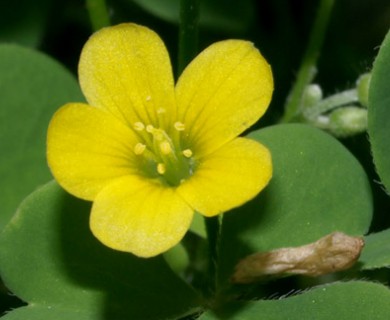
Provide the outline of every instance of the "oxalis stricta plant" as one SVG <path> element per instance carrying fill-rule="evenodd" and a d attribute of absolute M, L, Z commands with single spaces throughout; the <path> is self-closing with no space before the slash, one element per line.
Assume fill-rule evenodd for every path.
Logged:
<path fill-rule="evenodd" d="M 390 174 L 390 100 L 389 96 L 390 48 L 389 24 L 383 23 L 380 47 L 373 45 L 369 65 L 352 76 L 344 76 L 345 85 L 340 87 L 341 70 L 327 83 L 320 58 L 330 56 L 326 34 L 341 14 L 331 15 L 341 9 L 331 0 L 320 0 L 315 18 L 307 18 L 312 27 L 301 51 L 294 35 L 294 15 L 286 3 L 277 12 L 278 36 L 264 22 L 266 14 L 256 14 L 256 8 L 272 11 L 274 1 L 266 6 L 247 0 L 239 3 L 210 0 L 155 1 L 151 0 L 118 1 L 88 0 L 82 12 L 92 23 L 80 26 L 84 33 L 71 32 L 76 47 L 67 42 L 57 48 L 60 26 L 42 18 L 51 11 L 42 1 L 26 4 L 25 20 L 37 23 L 26 34 L 15 28 L 10 41 L 24 44 L 0 43 L 0 141 L 3 152 L 0 161 L 2 196 L 0 247 L 0 294 L 1 318 L 8 320 L 43 319 L 119 320 L 126 319 L 300 319 L 388 319 L 390 312 L 389 266 L 390 260 L 389 204 Z M 289 56 L 298 51 L 302 56 L 301 66 L 287 66 Z M 82 21 L 80 13 L 67 2 L 63 5 Z M 285 76 L 292 86 L 289 92 L 283 90 Z M 357 59 L 345 48 L 344 56 Z M 334 50 L 344 51 L 339 43 Z"/>

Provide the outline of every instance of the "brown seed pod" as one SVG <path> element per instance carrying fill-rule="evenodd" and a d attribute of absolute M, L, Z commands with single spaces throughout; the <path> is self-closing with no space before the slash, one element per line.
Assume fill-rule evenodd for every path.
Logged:
<path fill-rule="evenodd" d="M 265 276 L 279 276 L 289 274 L 297 274 L 316 277 L 317 276 L 348 269 L 357 261 L 364 245 L 364 241 L 362 237 L 355 237 L 349 236 L 341 232 L 335 232 L 322 237 L 318 241 L 298 247 L 283 248 L 261 253 L 256 253 L 246 257 L 236 265 L 235 272 L 230 280 L 234 283 L 251 283 L 256 281 Z"/>

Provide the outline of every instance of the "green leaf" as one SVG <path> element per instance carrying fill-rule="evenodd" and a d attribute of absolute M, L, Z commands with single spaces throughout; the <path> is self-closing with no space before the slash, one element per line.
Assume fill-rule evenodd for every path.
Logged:
<path fill-rule="evenodd" d="M 232 32 L 241 32 L 247 29 L 254 19 L 255 5 L 253 0 L 241 0 L 239 6 L 235 0 L 210 0 L 206 1 L 201 1 L 201 12 L 199 24 L 204 27 L 210 28 L 227 33 Z M 180 0 L 133 0 L 142 8 L 152 14 L 160 18 L 173 23 L 179 23 Z"/>
<path fill-rule="evenodd" d="M 0 199 L 1 206 L 0 213 L 0 231 L 8 221 L 20 202 L 39 185 L 51 180 L 51 176 L 47 167 L 45 158 L 46 150 L 46 132 L 49 121 L 52 115 L 62 104 L 72 101 L 84 101 L 78 85 L 73 75 L 57 62 L 45 55 L 33 50 L 14 45 L 0 45 L 0 143 L 2 155 L 0 159 L 0 188 L 1 192 Z"/>
<path fill-rule="evenodd" d="M 16 43 L 28 46 L 37 47 L 41 42 L 49 15 L 49 9 L 51 4 L 51 0 L 36 0 L 32 1 L 28 0 L 20 0 L 16 1 L 0 1 L 0 42 L 5 42 Z"/>
<path fill-rule="evenodd" d="M 361 264 L 361 269 L 366 270 L 381 268 L 390 266 L 390 229 L 377 233 L 369 235 L 365 237 L 365 245 L 359 260 Z"/>
<path fill-rule="evenodd" d="M 390 97 L 389 93 L 390 71 L 390 30 L 382 44 L 373 66 L 369 91 L 368 120 L 368 129 L 374 161 L 378 173 L 387 190 L 390 191 Z"/>
<path fill-rule="evenodd" d="M 72 197 L 64 192 L 54 181 L 41 188 L 28 197 L 19 208 L 18 212 L 4 230 L 0 238 L 0 272 L 6 286 L 14 293 L 30 305 L 10 313 L 9 319 L 100 319 L 171 319 L 184 314 L 196 307 L 199 301 L 197 296 L 191 288 L 172 272 L 161 256 L 150 259 L 141 259 L 130 254 L 112 250 L 104 246 L 92 236 L 88 224 L 90 204 Z"/>
<path fill-rule="evenodd" d="M 182 243 L 178 243 L 177 245 L 173 247 L 169 250 L 164 253 L 163 256 L 165 260 L 172 270 L 177 274 L 183 274 L 190 262 L 189 261 L 189 257 L 188 253 L 186 249 Z"/>
<path fill-rule="evenodd" d="M 194 233 L 201 237 L 206 238 L 207 235 L 205 227 L 204 217 L 200 214 L 196 212 L 194 215 L 192 223 L 190 227 L 190 230 Z"/>
<path fill-rule="evenodd" d="M 269 185 L 259 196 L 242 207 L 227 213 L 223 217 L 221 248 L 221 279 L 230 278 L 234 267 L 240 259 L 255 252 L 261 252 L 283 247 L 298 246 L 312 242 L 334 231 L 341 231 L 350 235 L 362 235 L 367 232 L 372 216 L 372 202 L 370 186 L 364 170 L 354 156 L 338 141 L 330 135 L 310 126 L 299 124 L 289 124 L 269 127 L 252 133 L 249 137 L 259 141 L 270 149 L 273 161 L 273 177 Z"/>
<path fill-rule="evenodd" d="M 243 303 L 232 303 L 216 315 L 211 312 L 207 312 L 202 315 L 199 320 L 229 319 L 234 320 L 255 320 L 259 319 L 266 320 L 330 320 L 344 320 L 348 319 L 361 320 L 388 320 L 390 312 L 390 290 L 386 287 L 382 285 L 368 282 L 358 281 L 332 284 L 319 287 L 304 293 L 281 299 Z"/>
<path fill-rule="evenodd" d="M 64 320 L 74 319 L 81 320 L 92 319 L 90 320 L 102 319 L 101 315 L 95 309 L 95 312 L 88 310 L 87 311 L 78 309 L 77 307 L 69 308 L 66 307 L 62 308 L 54 308 L 50 305 L 43 305 L 31 305 L 26 307 L 22 307 L 14 310 L 1 317 L 2 320 L 41 320 L 45 319 Z"/>

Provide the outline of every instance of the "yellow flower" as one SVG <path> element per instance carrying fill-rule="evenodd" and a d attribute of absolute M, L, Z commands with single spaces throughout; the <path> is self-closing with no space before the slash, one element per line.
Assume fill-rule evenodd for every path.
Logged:
<path fill-rule="evenodd" d="M 273 92 L 273 81 L 270 67 L 255 47 L 247 41 L 229 40 L 215 43 L 200 53 L 185 70 L 175 86 L 169 57 L 161 38 L 148 28 L 133 24 L 123 24 L 98 30 L 85 44 L 79 61 L 79 82 L 88 103 L 69 103 L 58 110 L 51 121 L 48 131 L 47 146 L 48 163 L 55 178 L 64 189 L 80 198 L 93 201 L 90 219 L 91 230 L 98 239 L 109 247 L 144 257 L 154 256 L 167 250 L 178 243 L 189 228 L 195 211 L 207 217 L 214 216 L 245 203 L 266 186 L 272 175 L 271 158 L 268 149 L 255 141 L 237 136 L 259 119 L 268 107 Z"/>

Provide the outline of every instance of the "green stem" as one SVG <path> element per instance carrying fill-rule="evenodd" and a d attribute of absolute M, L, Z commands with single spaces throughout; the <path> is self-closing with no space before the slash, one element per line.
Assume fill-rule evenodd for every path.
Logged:
<path fill-rule="evenodd" d="M 334 2 L 334 0 L 321 0 L 321 1 L 310 37 L 302 63 L 298 72 L 296 81 L 287 99 L 285 107 L 285 112 L 280 122 L 289 122 L 294 120 L 299 115 L 302 97 L 306 86 L 310 84 L 317 72 L 316 67 L 317 60 L 323 43 L 327 27 Z"/>
<path fill-rule="evenodd" d="M 92 26 L 93 30 L 96 31 L 102 28 L 110 25 L 110 21 L 108 12 L 105 0 L 86 0 L 87 7 Z"/>
<path fill-rule="evenodd" d="M 320 115 L 330 111 L 331 110 L 344 105 L 350 105 L 358 102 L 358 95 L 356 89 L 351 89 L 333 95 L 326 98 L 322 100 L 313 106 L 306 109 L 308 110 L 303 111 L 303 114 L 306 119 L 313 120 L 317 119 Z"/>
<path fill-rule="evenodd" d="M 220 225 L 219 216 L 213 217 L 205 217 L 205 223 L 207 235 L 208 244 L 209 260 L 209 292 L 213 297 L 217 291 L 217 273 L 218 253 L 218 249 L 220 229 Z"/>
<path fill-rule="evenodd" d="M 179 76 L 189 62 L 197 55 L 198 51 L 198 25 L 200 9 L 200 0 L 180 0 L 180 16 L 179 39 L 178 69 L 178 74 Z"/>

